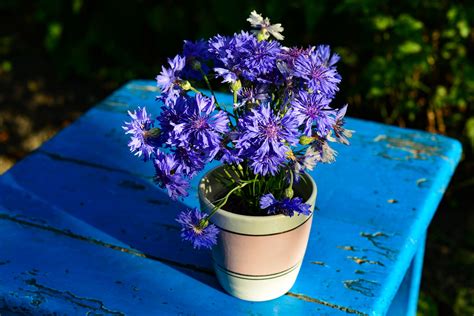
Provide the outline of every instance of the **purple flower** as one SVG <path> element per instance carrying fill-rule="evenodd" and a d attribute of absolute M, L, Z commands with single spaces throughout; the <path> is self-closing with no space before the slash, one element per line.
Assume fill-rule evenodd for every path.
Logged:
<path fill-rule="evenodd" d="M 295 145 L 298 141 L 298 120 L 296 115 L 291 111 L 286 112 L 283 116 L 279 113 L 274 114 L 269 105 L 262 105 L 257 108 L 252 110 L 248 115 L 239 120 L 239 129 L 240 133 L 236 140 L 236 148 L 240 150 L 239 154 L 243 157 L 248 158 L 251 163 L 251 167 L 255 173 L 266 175 L 267 173 L 276 174 L 280 165 L 286 160 L 286 153 L 290 150 L 288 145 Z"/>
<path fill-rule="evenodd" d="M 260 208 L 267 211 L 267 214 L 282 214 L 291 217 L 296 213 L 298 214 L 309 215 L 311 214 L 310 205 L 303 202 L 302 198 L 296 197 L 291 199 L 289 198 L 284 198 L 281 200 L 276 200 L 272 193 L 264 194 L 260 199 Z"/>
<path fill-rule="evenodd" d="M 348 104 L 347 106 L 347 103 L 345 106 L 337 110 L 336 118 L 333 127 L 336 138 L 338 141 L 344 144 L 349 145 L 349 143 L 348 138 L 352 137 L 353 132 L 354 131 L 343 128 L 344 122 L 344 117 L 346 113 Z"/>
<path fill-rule="evenodd" d="M 195 174 L 203 169 L 205 164 L 208 160 L 208 157 L 203 153 L 196 150 L 189 150 L 188 148 L 180 147 L 176 147 L 173 151 L 175 158 L 177 162 L 180 167 L 180 171 L 184 174 L 189 177 L 193 177 Z"/>
<path fill-rule="evenodd" d="M 177 218 L 176 221 L 181 224 L 181 236 L 183 240 L 191 242 L 194 248 L 198 249 L 202 247 L 211 249 L 217 242 L 217 236 L 220 230 L 213 224 L 209 224 L 205 214 L 201 213 L 196 207 L 192 209 L 188 209 L 180 213 Z"/>
<path fill-rule="evenodd" d="M 206 74 L 209 72 L 210 68 L 205 62 L 212 58 L 208 50 L 209 49 L 207 41 L 203 40 L 199 40 L 194 42 L 185 40 L 183 48 L 183 54 L 186 59 L 186 66 L 183 71 L 183 76 L 187 78 L 191 78 L 197 80 L 202 79 L 203 75 L 202 76 L 201 69 L 204 74 Z"/>
<path fill-rule="evenodd" d="M 153 129 L 154 122 L 147 113 L 145 108 L 141 109 L 140 106 L 137 111 L 132 112 L 128 111 L 129 116 L 132 118 L 132 122 L 125 122 L 125 126 L 121 126 L 126 132 L 126 134 L 131 134 L 131 139 L 128 144 L 131 152 L 140 157 L 143 155 L 144 160 L 146 161 L 151 158 L 158 140 L 157 129 Z"/>
<path fill-rule="evenodd" d="M 154 181 L 162 188 L 166 188 L 170 197 L 175 200 L 182 196 L 187 196 L 188 194 L 189 183 L 182 177 L 181 172 L 181 166 L 178 162 L 173 155 L 167 155 L 159 152 L 153 160 L 155 171 Z"/>
<path fill-rule="evenodd" d="M 276 60 L 281 51 L 281 45 L 276 41 L 249 41 L 244 47 L 246 55 L 242 65 L 243 75 L 247 80 L 254 81 L 258 79 L 258 78 L 263 79 L 262 75 L 265 75 L 270 73 L 276 69 Z"/>
<path fill-rule="evenodd" d="M 217 76 L 223 78 L 225 82 L 232 83 L 236 81 L 243 70 L 243 62 L 248 56 L 248 52 L 245 48 L 247 46 L 257 42 L 255 37 L 247 32 L 241 32 L 230 37 L 218 35 L 209 40 L 209 51 L 216 60 L 216 66 L 214 70 Z"/>
<path fill-rule="evenodd" d="M 222 83 L 233 83 L 237 81 L 238 79 L 238 77 L 236 73 L 227 69 L 223 68 L 214 68 L 217 77 L 221 77 L 223 79 Z"/>
<path fill-rule="evenodd" d="M 340 60 L 340 56 L 336 53 L 332 54 L 332 56 L 331 57 L 330 49 L 329 45 L 319 45 L 316 49 L 315 54 L 318 58 L 320 63 L 324 66 L 329 68 L 334 67 L 335 64 Z"/>
<path fill-rule="evenodd" d="M 304 126 L 304 134 L 307 136 L 312 136 L 312 126 L 315 124 L 316 132 L 319 136 L 324 137 L 329 133 L 335 122 L 334 119 L 334 110 L 329 107 L 331 100 L 324 95 L 313 93 L 309 93 L 305 91 L 300 91 L 293 101 L 292 104 L 296 113 L 300 121 Z"/>
<path fill-rule="evenodd" d="M 177 83 L 180 79 L 179 77 L 181 72 L 185 66 L 186 60 L 185 58 L 180 56 L 181 55 L 177 55 L 172 59 L 168 59 L 168 62 L 171 68 L 166 68 L 162 65 L 162 70 L 160 74 L 156 78 L 157 82 L 157 86 L 161 88 L 163 92 L 168 92 L 175 87 Z"/>
<path fill-rule="evenodd" d="M 310 55 L 303 54 L 296 58 L 294 68 L 294 76 L 305 79 L 308 87 L 314 91 L 312 92 L 325 94 L 329 98 L 333 98 L 336 92 L 339 90 L 338 85 L 342 79 L 334 67 L 328 67 L 324 64 L 316 51 L 312 51 Z"/>
<path fill-rule="evenodd" d="M 216 111 L 214 99 L 206 97 L 201 94 L 196 94 L 195 98 L 189 98 L 187 104 L 186 108 L 181 114 L 180 123 L 175 125 L 174 129 L 178 141 L 176 147 L 182 146 L 190 150 L 195 149 L 209 153 L 209 161 L 212 160 L 219 150 L 221 141 L 224 133 L 228 131 L 229 120 L 226 113 L 222 111 Z"/>

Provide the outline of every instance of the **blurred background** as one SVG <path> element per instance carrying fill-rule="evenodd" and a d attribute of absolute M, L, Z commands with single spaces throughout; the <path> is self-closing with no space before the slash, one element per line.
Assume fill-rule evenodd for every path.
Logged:
<path fill-rule="evenodd" d="M 323 0 L 223 1 L 194 1 L 40 0 L 34 1 L 0 0 L 0 174 L 74 120 L 101 99 L 130 79 L 153 79 L 168 57 L 174 56 L 181 48 L 184 39 L 207 38 L 217 33 L 230 34 L 241 29 L 249 29 L 246 19 L 252 9 L 284 25 L 285 45 L 329 44 L 343 57 L 338 68 L 344 80 L 337 99 L 349 101 L 349 115 L 366 119 L 443 134 L 459 139 L 463 144 L 463 158 L 429 230 L 419 306 L 419 315 L 474 315 L 474 102 L 474 1 L 422 0 L 351 0 L 337 1 Z"/>

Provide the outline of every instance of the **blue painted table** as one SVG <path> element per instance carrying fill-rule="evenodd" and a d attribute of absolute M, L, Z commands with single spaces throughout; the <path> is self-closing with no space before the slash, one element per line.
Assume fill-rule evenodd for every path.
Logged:
<path fill-rule="evenodd" d="M 152 166 L 132 157 L 126 145 L 127 139 L 121 128 L 127 110 L 141 105 L 149 109 L 158 108 L 154 98 L 158 92 L 151 81 L 133 81 L 118 90 L 40 148 L 17 164 L 0 179 L 0 313 L 88 315 L 210 315 L 340 315 L 348 314 L 365 315 L 415 315 L 422 265 L 427 228 L 460 157 L 461 147 L 457 141 L 441 136 L 354 119 L 347 119 L 348 128 L 356 130 L 351 146 L 337 148 L 340 156 L 335 164 L 318 166 L 313 174 L 318 184 L 317 210 L 306 255 L 298 280 L 289 293 L 279 299 L 262 303 L 251 303 L 236 299 L 223 292 L 213 275 L 209 253 L 205 251 L 196 251 L 180 241 L 178 225 L 173 219 L 184 206 L 197 206 L 196 177 L 189 197 L 181 202 L 174 202 L 151 182 Z M 232 100 L 226 95 L 217 95 L 221 103 Z"/>

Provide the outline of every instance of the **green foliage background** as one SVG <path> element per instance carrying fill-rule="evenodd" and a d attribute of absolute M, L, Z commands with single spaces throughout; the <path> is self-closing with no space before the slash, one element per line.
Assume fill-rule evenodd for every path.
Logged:
<path fill-rule="evenodd" d="M 463 140 L 466 159 L 472 159 L 474 144 L 474 1 L 422 0 L 354 0 L 332 1 L 328 0 L 212 1 L 178 1 L 55 0 L 22 1 L 2 0 L 0 4 L 0 15 L 14 21 L 0 27 L 0 73 L 14 73 L 19 53 L 27 50 L 48 56 L 53 66 L 51 70 L 65 80 L 76 78 L 98 83 L 111 81 L 119 84 L 129 79 L 144 78 L 153 79 L 168 56 L 172 57 L 181 49 L 183 39 L 207 38 L 217 33 L 226 34 L 249 28 L 245 20 L 251 10 L 255 9 L 272 20 L 284 24 L 285 45 L 329 44 L 343 57 L 339 67 L 343 80 L 337 102 L 350 102 L 349 115 L 446 134 Z M 474 289 L 463 287 L 452 295 L 452 299 L 434 298 L 454 307 L 451 312 L 461 315 L 473 313 Z M 420 308 L 427 315 L 437 315 L 438 311 L 432 297 L 422 294 Z M 472 176 L 468 176 L 463 185 L 472 188 Z M 470 252 L 469 267 L 474 262 Z M 22 42 L 22 38 L 30 39 L 28 43 Z"/>
<path fill-rule="evenodd" d="M 347 0 L 338 2 L 326 0 L 254 1 L 131 1 L 41 0 L 34 3 L 23 3 L 11 0 L 0 5 L 5 10 L 16 10 L 20 7 L 28 7 L 32 13 L 28 23 L 34 25 L 42 39 L 41 45 L 51 56 L 57 69 L 65 76 L 73 74 L 81 77 L 122 81 L 136 77 L 153 78 L 167 58 L 174 55 L 180 49 L 183 39 L 207 38 L 218 32 L 229 34 L 248 26 L 245 19 L 250 11 L 254 8 L 284 25 L 287 45 L 329 44 L 344 57 L 340 69 L 344 79 L 341 99 L 348 99 L 356 115 L 380 119 L 388 123 L 417 127 L 465 138 L 465 142 L 474 145 L 474 63 L 473 58 L 474 34 L 472 30 L 474 22 L 474 2 L 463 3 L 444 0 L 407 0 L 397 1 L 375 0 Z M 11 64 L 5 60 L 1 67 L 10 68 Z M 4 46 L 6 38 L 2 38 L 0 44 Z"/>

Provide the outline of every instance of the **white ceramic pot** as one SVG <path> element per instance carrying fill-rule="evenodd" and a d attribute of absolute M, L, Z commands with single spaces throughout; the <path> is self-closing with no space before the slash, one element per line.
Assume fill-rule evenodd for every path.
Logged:
<path fill-rule="evenodd" d="M 297 215 L 290 217 L 283 215 L 259 216 L 249 216 L 237 214 L 220 209 L 212 217 L 210 221 L 220 229 L 217 245 L 213 249 L 212 255 L 216 274 L 221 285 L 230 294 L 241 299 L 251 301 L 264 301 L 276 298 L 288 292 L 296 280 L 305 253 L 311 227 L 313 213 L 317 192 L 317 188 L 313 179 L 308 175 L 303 175 L 306 181 L 301 180 L 294 188 L 295 193 L 311 205 L 311 215 Z M 220 166 L 207 173 L 201 180 L 199 186 L 199 197 L 202 211 L 209 212 L 214 206 L 211 202 L 222 196 L 224 192 L 221 184 L 212 176 L 224 166 Z"/>

